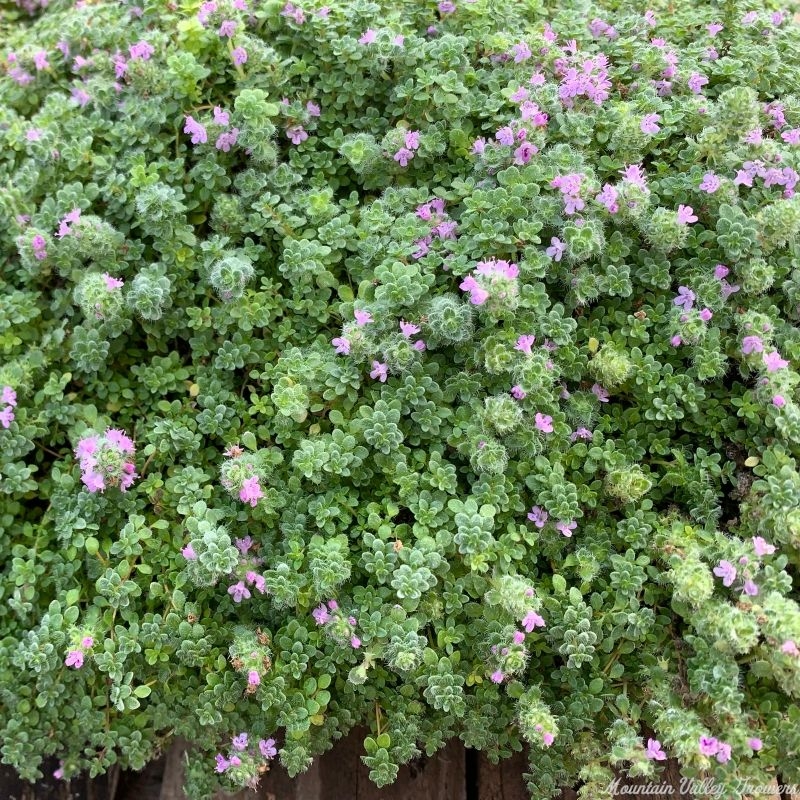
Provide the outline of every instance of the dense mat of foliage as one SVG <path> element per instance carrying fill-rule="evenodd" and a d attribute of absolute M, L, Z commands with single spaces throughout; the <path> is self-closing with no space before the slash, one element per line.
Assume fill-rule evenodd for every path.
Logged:
<path fill-rule="evenodd" d="M 687 777 L 713 779 L 719 796 L 739 797 L 741 782 L 800 781 L 800 609 L 792 582 L 800 563 L 800 248 L 800 96 L 800 27 L 771 3 L 566 2 L 448 2 L 340 0 L 329 6 L 246 0 L 147 4 L 5 2 L 6 47 L 0 54 L 0 390 L 0 741 L 3 761 L 35 780 L 43 756 L 57 755 L 64 779 L 118 763 L 138 769 L 177 733 L 197 743 L 186 778 L 191 798 L 254 782 L 273 757 L 295 775 L 357 723 L 371 726 L 364 758 L 379 785 L 393 781 L 399 765 L 456 737 L 496 759 L 531 745 L 529 786 L 537 799 L 583 781 L 583 797 L 604 798 L 612 766 L 657 779 L 662 759 L 675 756 Z"/>

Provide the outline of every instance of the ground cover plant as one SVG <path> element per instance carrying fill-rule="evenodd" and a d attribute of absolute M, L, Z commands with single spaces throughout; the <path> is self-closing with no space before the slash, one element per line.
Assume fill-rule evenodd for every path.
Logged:
<path fill-rule="evenodd" d="M 580 783 L 582 797 L 605 798 L 613 767 L 655 779 L 669 755 L 689 778 L 713 780 L 717 796 L 740 797 L 743 783 L 800 782 L 800 614 L 794 582 L 800 562 L 800 273 L 797 237 L 800 227 L 800 27 L 772 2 L 420 2 L 148 2 L 0 3 L 0 307 L 0 749 L 2 760 L 33 781 L 46 755 L 60 758 L 59 777 L 143 765 L 177 734 L 195 743 L 186 774 L 190 798 L 255 783 L 272 762 L 296 775 L 358 723 L 371 727 L 363 758 L 380 786 L 394 781 L 399 765 L 456 737 L 498 760 L 530 744 L 529 790 L 538 799 Z"/>

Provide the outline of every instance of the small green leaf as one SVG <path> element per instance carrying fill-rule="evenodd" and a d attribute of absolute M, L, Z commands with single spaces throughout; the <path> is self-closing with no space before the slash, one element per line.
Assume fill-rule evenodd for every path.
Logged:
<path fill-rule="evenodd" d="M 254 452 L 257 448 L 257 441 L 255 436 L 252 431 L 246 431 L 241 437 L 243 446 Z"/>
<path fill-rule="evenodd" d="M 151 688 L 146 685 L 140 685 L 133 690 L 134 695 L 140 698 L 144 698 L 148 697 L 151 693 Z"/>

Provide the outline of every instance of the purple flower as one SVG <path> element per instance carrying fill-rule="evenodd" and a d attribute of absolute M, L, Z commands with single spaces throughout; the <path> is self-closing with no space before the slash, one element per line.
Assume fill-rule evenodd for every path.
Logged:
<path fill-rule="evenodd" d="M 767 373 L 773 373 L 788 366 L 789 362 L 781 358 L 777 351 L 774 351 L 768 354 L 764 352 L 763 357 L 763 362 L 767 369 Z"/>
<path fill-rule="evenodd" d="M 223 126 L 227 126 L 229 123 L 229 116 L 228 112 L 224 111 L 220 106 L 215 106 L 213 110 L 214 119 L 214 123 Z"/>
<path fill-rule="evenodd" d="M 229 152 L 232 147 L 237 143 L 238 140 L 239 128 L 234 128 L 229 131 L 220 133 L 216 140 L 215 145 L 216 149 L 220 150 L 223 152 Z"/>
<path fill-rule="evenodd" d="M 712 172 L 708 172 L 704 176 L 703 180 L 699 186 L 699 189 L 710 194 L 718 190 L 721 184 L 720 178 Z"/>
<path fill-rule="evenodd" d="M 13 407 L 17 405 L 17 396 L 15 391 L 9 386 L 4 386 L 1 393 L 0 399 L 3 403 L 7 404 Z"/>
<path fill-rule="evenodd" d="M 286 134 L 293 144 L 298 145 L 302 142 L 308 139 L 308 134 L 305 130 L 302 125 L 294 125 L 296 126 L 291 126 L 286 129 Z"/>
<path fill-rule="evenodd" d="M 501 145 L 510 146 L 514 144 L 515 138 L 513 129 L 509 126 L 505 126 L 496 131 L 495 137 Z"/>
<path fill-rule="evenodd" d="M 518 645 L 524 643 L 525 639 L 525 633 L 521 631 L 515 631 L 512 638 L 513 643 Z"/>
<path fill-rule="evenodd" d="M 239 581 L 239 582 L 229 587 L 228 592 L 233 598 L 234 602 L 239 603 L 244 599 L 248 599 L 251 597 L 251 593 L 243 581 Z"/>
<path fill-rule="evenodd" d="M 270 738 L 265 740 L 263 739 L 259 741 L 259 749 L 263 758 L 272 759 L 277 755 L 276 743 L 274 739 Z"/>
<path fill-rule="evenodd" d="M 754 596 L 758 595 L 759 591 L 758 587 L 752 580 L 749 579 L 744 581 L 743 592 L 749 596 Z"/>
<path fill-rule="evenodd" d="M 244 732 L 232 738 L 232 744 L 233 748 L 239 751 L 243 751 L 247 748 L 248 740 L 248 736 L 246 732 Z"/>
<path fill-rule="evenodd" d="M 615 187 L 608 183 L 605 183 L 601 192 L 594 198 L 603 205 L 604 205 L 609 212 L 613 214 L 619 212 L 618 197 L 618 193 Z"/>
<path fill-rule="evenodd" d="M 231 54 L 232 60 L 235 66 L 241 66 L 246 63 L 248 59 L 248 55 L 246 50 L 242 47 L 238 47 L 233 50 Z"/>
<path fill-rule="evenodd" d="M 486 140 L 482 137 L 478 137 L 473 143 L 472 150 L 472 154 L 480 154 L 484 153 L 486 144 Z"/>
<path fill-rule="evenodd" d="M 347 355 L 350 353 L 351 343 L 347 338 L 343 337 L 338 337 L 333 339 L 331 343 L 336 349 L 336 354 L 342 354 Z"/>
<path fill-rule="evenodd" d="M 77 102 L 80 107 L 84 107 L 90 102 L 91 98 L 89 94 L 84 90 L 76 87 L 71 90 L 71 97 Z"/>
<path fill-rule="evenodd" d="M 677 221 L 681 224 L 690 224 L 699 220 L 694 214 L 691 206 L 679 205 L 677 213 Z"/>
<path fill-rule="evenodd" d="M 261 680 L 259 674 L 257 670 L 250 670 L 248 673 L 248 686 L 256 686 L 260 685 Z"/>
<path fill-rule="evenodd" d="M 520 385 L 514 385 L 510 391 L 510 392 L 514 398 L 519 400 L 524 399 L 527 395 Z"/>
<path fill-rule="evenodd" d="M 704 308 L 699 312 L 699 316 L 702 321 L 707 322 L 711 319 L 713 315 L 712 311 L 708 308 Z"/>
<path fill-rule="evenodd" d="M 149 60 L 155 51 L 155 49 L 151 44 L 146 41 L 141 41 L 129 47 L 129 51 L 131 60 Z"/>
<path fill-rule="evenodd" d="M 539 506 L 533 506 L 527 516 L 528 519 L 533 522 L 536 527 L 540 529 L 544 527 L 549 517 L 549 514 Z"/>
<path fill-rule="evenodd" d="M 715 37 L 717 33 L 723 30 L 724 26 L 719 23 L 712 23 L 707 25 L 706 26 L 708 32 L 711 37 Z"/>
<path fill-rule="evenodd" d="M 607 391 L 603 387 L 596 383 L 591 387 L 591 392 L 595 395 L 600 402 L 609 402 L 609 396 Z"/>
<path fill-rule="evenodd" d="M 651 760 L 656 760 L 661 761 L 667 758 L 666 754 L 661 747 L 661 743 L 657 740 L 649 738 L 647 744 L 646 757 Z"/>
<path fill-rule="evenodd" d="M 472 275 L 468 275 L 459 286 L 459 288 L 470 293 L 470 302 L 474 305 L 481 305 L 488 299 L 489 294 L 477 281 Z"/>
<path fill-rule="evenodd" d="M 545 627 L 545 621 L 537 612 L 530 610 L 526 614 L 521 623 L 524 629 L 527 633 L 531 633 L 537 627 Z"/>
<path fill-rule="evenodd" d="M 686 312 L 692 309 L 696 296 L 694 292 L 686 286 L 679 286 L 678 295 L 673 300 L 673 304 L 679 307 L 683 307 Z"/>
<path fill-rule="evenodd" d="M 413 159 L 414 155 L 413 151 L 410 150 L 404 147 L 402 147 L 394 154 L 393 159 L 399 163 L 401 167 L 406 167 L 411 159 Z"/>
<path fill-rule="evenodd" d="M 105 284 L 107 290 L 110 291 L 124 287 L 124 282 L 120 279 L 114 278 L 107 272 L 102 274 Z"/>
<path fill-rule="evenodd" d="M 353 634 L 350 639 L 350 644 L 353 649 L 359 649 L 362 643 L 359 637 Z"/>
<path fill-rule="evenodd" d="M 562 256 L 566 249 L 566 244 L 562 242 L 556 237 L 551 237 L 551 246 L 546 249 L 546 254 L 556 262 L 560 262 Z"/>
<path fill-rule="evenodd" d="M 190 135 L 192 144 L 207 143 L 207 133 L 205 127 L 196 121 L 190 116 L 186 116 L 184 131 L 185 133 Z"/>
<path fill-rule="evenodd" d="M 719 751 L 719 743 L 717 739 L 713 737 L 709 737 L 701 736 L 699 740 L 699 749 L 701 754 L 709 756 L 714 755 Z"/>
<path fill-rule="evenodd" d="M 716 758 L 719 763 L 727 763 L 730 759 L 732 750 L 731 745 L 723 742 L 719 742 L 718 749 L 716 754 Z"/>
<path fill-rule="evenodd" d="M 577 525 L 576 521 L 573 520 L 568 522 L 562 521 L 558 522 L 555 527 L 561 533 L 567 538 L 571 538 L 572 532 L 576 529 Z"/>
<path fill-rule="evenodd" d="M 747 13 L 742 17 L 741 21 L 743 25 L 748 26 L 754 23 L 758 18 L 758 12 L 752 11 Z"/>
<path fill-rule="evenodd" d="M 312 611 L 312 616 L 318 625 L 323 625 L 327 623 L 331 618 L 327 608 L 323 603 Z"/>
<path fill-rule="evenodd" d="M 82 667 L 84 662 L 84 656 L 82 650 L 70 650 L 64 662 L 66 666 L 78 669 Z"/>
<path fill-rule="evenodd" d="M 224 20 L 221 24 L 217 34 L 223 38 L 230 38 L 234 36 L 237 28 L 237 24 L 235 20 Z"/>
<path fill-rule="evenodd" d="M 392 44 L 398 47 L 403 47 L 404 45 L 405 35 L 396 35 L 392 40 Z"/>
<path fill-rule="evenodd" d="M 713 573 L 717 576 L 723 579 L 723 585 L 727 587 L 731 586 L 736 577 L 736 568 L 728 560 L 721 560 L 718 566 L 713 569 Z"/>
<path fill-rule="evenodd" d="M 649 114 L 645 115 L 641 121 L 640 126 L 642 133 L 649 134 L 655 134 L 659 132 L 660 128 L 657 124 L 660 120 L 660 116 L 654 112 Z"/>
<path fill-rule="evenodd" d="M 545 746 L 549 747 L 553 744 L 555 737 L 553 733 L 546 731 L 542 732 L 542 739 Z"/>
<path fill-rule="evenodd" d="M 388 364 L 373 360 L 370 375 L 371 378 L 376 379 L 383 383 L 386 382 L 388 375 Z"/>
<path fill-rule="evenodd" d="M 408 131 L 405 135 L 404 142 L 406 148 L 413 151 L 418 149 L 420 145 L 420 131 Z"/>
<path fill-rule="evenodd" d="M 520 63 L 525 61 L 532 56 L 532 52 L 529 46 L 526 42 L 521 42 L 513 46 L 512 51 L 514 63 Z"/>
<path fill-rule="evenodd" d="M 377 38 L 377 32 L 372 29 L 367 29 L 362 35 L 359 39 L 359 44 L 365 45 L 374 43 Z"/>
<path fill-rule="evenodd" d="M 230 766 L 230 762 L 221 754 L 217 754 L 215 758 L 216 758 L 216 772 L 221 773 L 225 772 Z"/>
<path fill-rule="evenodd" d="M 687 85 L 692 92 L 696 94 L 700 94 L 704 85 L 708 84 L 709 80 L 707 77 L 699 73 L 693 72 L 688 80 Z"/>
<path fill-rule="evenodd" d="M 776 550 L 775 546 L 770 544 L 761 536 L 754 536 L 752 539 L 756 555 L 760 557 L 773 554 Z"/>
<path fill-rule="evenodd" d="M 800 144 L 800 129 L 790 129 L 792 130 L 785 131 L 781 133 L 781 138 L 786 142 L 790 144 L 795 145 Z"/>
<path fill-rule="evenodd" d="M 535 342 L 535 335 L 530 334 L 520 335 L 514 347 L 514 349 L 530 355 L 532 354 L 532 346 Z"/>
<path fill-rule="evenodd" d="M 540 432 L 549 433 L 553 432 L 553 421 L 552 416 L 542 414 L 538 412 L 535 415 L 535 426 Z"/>
<path fill-rule="evenodd" d="M 524 142 L 514 150 L 514 164 L 520 165 L 524 165 L 528 163 L 532 157 L 534 155 L 539 152 L 536 146 L 529 142 Z"/>
<path fill-rule="evenodd" d="M 574 442 L 579 438 L 586 440 L 592 439 L 593 435 L 592 431 L 584 427 L 578 427 L 570 436 L 570 440 Z"/>

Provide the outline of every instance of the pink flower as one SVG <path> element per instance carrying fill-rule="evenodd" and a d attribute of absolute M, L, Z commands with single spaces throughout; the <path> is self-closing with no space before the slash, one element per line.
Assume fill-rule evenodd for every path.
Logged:
<path fill-rule="evenodd" d="M 659 132 L 660 128 L 657 124 L 660 120 L 659 114 L 654 113 L 646 114 L 641 121 L 640 126 L 642 133 L 649 134 L 655 134 Z"/>
<path fill-rule="evenodd" d="M 215 142 L 216 149 L 226 153 L 230 151 L 233 146 L 235 146 L 238 140 L 239 130 L 238 128 L 234 128 L 229 131 L 220 133 Z"/>
<path fill-rule="evenodd" d="M 343 337 L 338 337 L 333 339 L 331 343 L 336 349 L 336 354 L 342 354 L 347 355 L 350 353 L 351 343 L 347 338 Z"/>
<path fill-rule="evenodd" d="M 717 33 L 723 30 L 724 26 L 719 23 L 712 23 L 707 25 L 706 26 L 708 32 L 711 37 L 715 37 Z"/>
<path fill-rule="evenodd" d="M 748 745 L 752 750 L 757 751 L 761 750 L 763 746 L 763 743 L 761 739 L 757 737 L 752 737 L 748 739 Z"/>
<path fill-rule="evenodd" d="M 420 131 L 407 131 L 404 138 L 405 147 L 411 150 L 417 150 L 420 145 Z"/>
<path fill-rule="evenodd" d="M 405 321 L 401 319 L 399 324 L 402 334 L 405 338 L 409 338 L 413 335 L 417 334 L 421 330 L 419 326 Z"/>
<path fill-rule="evenodd" d="M 546 731 L 542 733 L 542 739 L 545 746 L 550 747 L 553 743 L 556 736 L 552 733 Z"/>
<path fill-rule="evenodd" d="M 709 756 L 714 755 L 719 751 L 719 743 L 717 739 L 713 737 L 709 737 L 701 736 L 699 740 L 699 749 L 701 754 Z"/>
<path fill-rule="evenodd" d="M 524 399 L 527 395 L 520 385 L 514 385 L 510 391 L 514 398 L 520 400 Z"/>
<path fill-rule="evenodd" d="M 231 55 L 234 65 L 240 66 L 247 62 L 248 58 L 247 51 L 242 47 L 237 47 L 232 51 Z"/>
<path fill-rule="evenodd" d="M 717 576 L 723 579 L 723 585 L 727 587 L 731 586 L 737 574 L 735 567 L 728 560 L 721 560 L 718 566 L 713 569 L 713 573 Z"/>
<path fill-rule="evenodd" d="M 752 11 L 744 15 L 741 21 L 743 25 L 748 26 L 754 23 L 758 18 L 758 12 Z"/>
<path fill-rule="evenodd" d="M 186 116 L 184 132 L 190 135 L 192 144 L 207 143 L 207 133 L 205 127 L 196 121 L 190 116 Z"/>
<path fill-rule="evenodd" d="M 699 186 L 699 189 L 710 194 L 718 190 L 721 184 L 720 178 L 712 172 L 708 172 L 704 176 L 703 180 Z"/>
<path fill-rule="evenodd" d="M 360 639 L 354 634 L 350 638 L 350 643 L 353 649 L 359 649 L 362 643 Z"/>
<path fill-rule="evenodd" d="M 521 622 L 524 629 L 527 633 L 531 633 L 537 627 L 545 627 L 545 621 L 539 614 L 532 610 L 529 610 Z"/>
<path fill-rule="evenodd" d="M 775 546 L 768 543 L 763 537 L 755 536 L 752 539 L 756 555 L 760 557 L 773 554 L 776 550 Z"/>
<path fill-rule="evenodd" d="M 223 38 L 231 38 L 236 32 L 237 24 L 235 20 L 224 20 L 221 24 L 217 34 Z"/>
<path fill-rule="evenodd" d="M 257 686 L 261 684 L 260 676 L 257 670 L 250 670 L 248 673 L 248 686 Z"/>
<path fill-rule="evenodd" d="M 703 308 L 699 313 L 699 316 L 702 321 L 707 322 L 712 318 L 713 314 L 711 310 L 707 308 Z"/>
<path fill-rule="evenodd" d="M 681 224 L 690 224 L 699 220 L 694 214 L 691 206 L 679 205 L 677 213 L 677 221 Z"/>
<path fill-rule="evenodd" d="M 105 483 L 103 477 L 99 474 L 92 471 L 84 473 L 81 477 L 82 481 L 89 491 L 92 493 L 99 491 L 104 491 L 105 487 Z"/>
<path fill-rule="evenodd" d="M 532 157 L 534 155 L 539 152 L 536 146 L 529 142 L 524 142 L 514 150 L 514 164 L 519 165 L 524 165 L 528 163 Z"/>
<path fill-rule="evenodd" d="M 767 369 L 767 373 L 773 373 L 788 366 L 789 362 L 781 358 L 777 351 L 774 351 L 768 354 L 764 352 L 763 357 L 763 362 Z"/>
<path fill-rule="evenodd" d="M 365 45 L 374 43 L 377 38 L 377 32 L 372 29 L 367 29 L 362 35 L 359 39 L 359 44 Z"/>
<path fill-rule="evenodd" d="M 732 750 L 731 745 L 726 743 L 720 742 L 717 749 L 716 758 L 719 763 L 727 763 L 730 759 Z"/>
<path fill-rule="evenodd" d="M 122 452 L 132 454 L 135 449 L 133 440 L 124 433 L 124 431 L 116 429 L 108 429 L 105 434 L 107 441 Z"/>
<path fill-rule="evenodd" d="M 388 364 L 373 360 L 370 375 L 371 378 L 376 379 L 383 383 L 386 382 L 388 375 Z"/>
<path fill-rule="evenodd" d="M 502 671 L 498 669 L 491 674 L 491 679 L 493 683 L 499 684 L 503 682 L 505 676 Z"/>
<path fill-rule="evenodd" d="M 528 519 L 533 522 L 536 527 L 540 529 L 544 527 L 549 517 L 548 513 L 538 506 L 534 506 L 527 515 Z"/>
<path fill-rule="evenodd" d="M 525 639 L 525 633 L 521 631 L 515 631 L 512 638 L 513 643 L 518 645 L 524 643 Z"/>
<path fill-rule="evenodd" d="M 566 537 L 571 539 L 572 532 L 576 529 L 577 525 L 576 521 L 572 521 L 568 522 L 561 521 L 556 524 L 556 529 Z"/>
<path fill-rule="evenodd" d="M 225 759 L 223 755 L 217 754 L 215 758 L 216 760 L 216 772 L 221 773 L 225 772 L 231 765 L 229 761 Z"/>
<path fill-rule="evenodd" d="M 775 407 L 780 408 L 784 407 L 786 403 L 785 399 L 781 394 L 776 394 L 772 399 L 772 403 Z"/>
<path fill-rule="evenodd" d="M 611 214 L 619 212 L 618 197 L 618 193 L 615 187 L 608 183 L 605 183 L 601 192 L 594 198 L 603 205 L 604 205 Z"/>
<path fill-rule="evenodd" d="M 242 580 L 228 588 L 228 592 L 233 598 L 234 602 L 239 603 L 244 599 L 248 599 L 251 597 L 251 593 Z"/>
<path fill-rule="evenodd" d="M 746 355 L 763 352 L 763 342 L 759 336 L 752 335 L 744 337 L 742 341 L 742 353 Z"/>
<path fill-rule="evenodd" d="M 134 60 L 138 59 L 148 61 L 155 51 L 154 47 L 146 41 L 141 41 L 129 47 L 130 58 Z"/>
<path fill-rule="evenodd" d="M 473 143 L 472 150 L 472 154 L 480 154 L 484 153 L 486 144 L 486 140 L 482 137 L 478 137 Z"/>
<path fill-rule="evenodd" d="M 661 747 L 661 743 L 657 740 L 650 738 L 647 745 L 646 756 L 648 759 L 661 761 L 667 758 L 666 754 Z"/>
<path fill-rule="evenodd" d="M 542 414 L 538 412 L 535 415 L 535 426 L 540 432 L 549 433 L 553 432 L 553 420 L 551 416 Z"/>
<path fill-rule="evenodd" d="M 228 112 L 224 111 L 221 106 L 215 106 L 213 110 L 214 119 L 214 123 L 223 126 L 227 126 L 229 123 L 229 116 Z"/>
<path fill-rule="evenodd" d="M 84 662 L 84 653 L 80 650 L 70 650 L 64 662 L 66 666 L 78 669 L 82 667 Z"/>
<path fill-rule="evenodd" d="M 13 407 L 17 405 L 17 396 L 15 391 L 9 386 L 4 386 L 2 390 L 2 395 L 0 396 L 0 400 L 4 403 L 9 405 Z"/>
<path fill-rule="evenodd" d="M 188 560 L 197 560 L 197 555 L 190 543 L 181 549 L 182 556 Z"/>
<path fill-rule="evenodd" d="M 753 581 L 748 579 L 744 581 L 743 592 L 749 596 L 754 596 L 758 595 L 759 591 L 758 587 Z"/>
<path fill-rule="evenodd" d="M 364 326 L 374 321 L 371 313 L 367 311 L 359 310 L 355 310 L 354 313 L 355 320 L 358 326 Z"/>
<path fill-rule="evenodd" d="M 790 144 L 795 145 L 800 144 L 800 129 L 790 129 L 792 130 L 785 131 L 781 133 L 781 138 L 786 142 Z"/>
<path fill-rule="evenodd" d="M 800 656 L 800 649 L 797 645 L 793 640 L 786 640 L 781 647 L 781 652 L 785 654 L 790 655 L 795 657 Z"/>
<path fill-rule="evenodd" d="M 530 334 L 520 335 L 514 347 L 514 349 L 530 355 L 533 353 L 531 349 L 536 339 L 535 335 Z"/>
<path fill-rule="evenodd" d="M 102 277 L 103 277 L 105 282 L 106 288 L 110 291 L 120 288 L 124 287 L 124 281 L 113 277 L 108 273 L 103 273 Z"/>
<path fill-rule="evenodd" d="M 240 500 L 247 502 L 254 508 L 258 501 L 263 495 L 258 476 L 252 476 L 244 481 L 240 490 L 239 495 Z"/>
<path fill-rule="evenodd" d="M 404 47 L 405 35 L 396 35 L 392 40 L 392 44 L 398 47 Z"/>
<path fill-rule="evenodd" d="M 327 608 L 323 603 L 312 611 L 312 616 L 318 625 L 323 625 L 327 623 L 331 618 Z"/>
<path fill-rule="evenodd" d="M 673 299 L 673 303 L 675 306 L 682 307 L 686 311 L 692 310 L 696 296 L 694 292 L 689 288 L 685 286 L 679 286 L 678 295 Z"/>
<path fill-rule="evenodd" d="M 499 143 L 506 146 L 510 146 L 514 144 L 515 138 L 513 130 L 510 126 L 501 127 L 496 133 L 495 136 Z"/>

